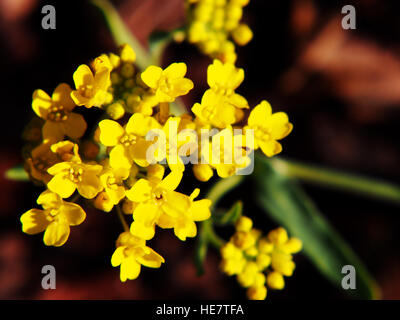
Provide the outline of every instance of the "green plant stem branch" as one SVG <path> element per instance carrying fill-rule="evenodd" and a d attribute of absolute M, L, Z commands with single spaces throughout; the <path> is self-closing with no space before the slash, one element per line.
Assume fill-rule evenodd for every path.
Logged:
<path fill-rule="evenodd" d="M 212 245 L 214 248 L 219 249 L 226 242 L 218 236 L 215 232 L 213 226 L 213 221 L 211 217 L 208 220 L 201 222 L 199 234 L 196 247 L 195 262 L 197 269 L 198 276 L 204 273 L 203 262 L 207 254 L 208 245 Z M 210 209 L 211 213 L 214 214 L 218 201 L 226 194 L 231 190 L 238 186 L 243 180 L 244 176 L 237 175 L 225 179 L 221 179 L 214 184 L 206 196 L 206 198 L 211 200 L 212 202 Z"/>
<path fill-rule="evenodd" d="M 310 183 L 318 185 L 368 196 L 397 203 L 400 203 L 400 186 L 395 185 L 390 183 L 357 175 L 311 165 L 305 164 L 299 162 L 286 160 L 279 158 L 274 158 L 270 160 L 272 165 L 279 173 Z"/>
<path fill-rule="evenodd" d="M 212 201 L 211 210 L 212 214 L 214 214 L 218 202 L 224 195 L 237 186 L 244 180 L 244 176 L 240 175 L 236 175 L 225 179 L 222 179 L 215 183 L 206 196 L 206 198 Z M 220 248 L 224 244 L 224 240 L 220 239 L 216 234 L 213 228 L 212 219 L 210 218 L 202 223 L 201 229 L 201 233 L 204 234 L 206 241 L 212 245 L 216 248 Z"/>
<path fill-rule="evenodd" d="M 126 221 L 119 205 L 115 206 L 116 208 L 117 214 L 120 221 L 122 225 L 125 232 L 129 232 L 129 230 L 130 230 L 128 225 Z"/>
<path fill-rule="evenodd" d="M 92 3 L 100 9 L 103 14 L 108 25 L 109 29 L 116 44 L 119 45 L 126 43 L 130 45 L 134 50 L 136 54 L 136 62 L 138 66 L 142 69 L 144 69 L 151 64 L 152 59 L 147 51 L 134 36 L 127 27 L 121 18 L 118 12 L 111 2 L 107 0 L 91 0 Z"/>
<path fill-rule="evenodd" d="M 112 36 L 116 45 L 120 45 L 126 43 L 132 47 L 136 54 L 136 63 L 140 69 L 145 70 L 150 64 L 160 65 L 163 52 L 170 42 L 173 41 L 173 37 L 174 33 L 179 31 L 179 29 L 170 32 L 167 37 L 157 43 L 151 52 L 143 47 L 134 35 L 127 27 L 116 9 L 110 1 L 106 0 L 90 0 L 94 5 L 100 9 L 104 16 Z M 173 102 L 171 104 L 171 111 L 174 115 L 179 116 L 187 111 L 185 106 L 180 98 L 178 98 Z"/>

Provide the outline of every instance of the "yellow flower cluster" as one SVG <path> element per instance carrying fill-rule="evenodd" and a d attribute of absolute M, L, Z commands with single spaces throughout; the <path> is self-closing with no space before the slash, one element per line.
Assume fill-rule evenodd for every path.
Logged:
<path fill-rule="evenodd" d="M 187 36 L 189 42 L 197 45 L 203 53 L 213 58 L 226 62 L 234 63 L 236 59 L 235 47 L 234 43 L 244 47 L 252 38 L 253 34 L 250 28 L 245 24 L 240 22 L 243 14 L 243 7 L 249 3 L 249 0 L 187 0 L 186 2 L 188 19 Z"/>
<path fill-rule="evenodd" d="M 235 91 L 244 80 L 244 70 L 236 67 L 230 63 L 223 63 L 216 59 L 207 69 L 207 81 L 210 88 L 204 93 L 200 103 L 195 103 L 191 110 L 195 115 L 196 130 L 207 129 L 217 129 L 222 130 L 211 138 L 211 142 L 216 141 L 220 147 L 211 149 L 210 144 L 202 142 L 199 153 L 200 161 L 192 167 L 197 180 L 208 181 L 213 175 L 213 168 L 221 178 L 231 176 L 249 165 L 249 154 L 260 147 L 266 156 L 271 157 L 281 152 L 282 148 L 278 140 L 282 139 L 290 133 L 293 126 L 289 121 L 287 115 L 283 112 L 272 113 L 271 106 L 264 100 L 252 110 L 248 118 L 247 125 L 243 127 L 236 125 L 244 118 L 244 110 L 249 108 L 247 100 Z M 220 152 L 220 162 L 212 161 L 216 152 Z M 235 133 L 235 129 L 245 129 L 240 133 Z M 225 161 L 227 156 L 231 156 L 230 161 Z M 230 140 L 222 143 L 222 138 Z M 232 156 L 236 151 L 236 157 Z"/>
<path fill-rule="evenodd" d="M 137 278 L 141 265 L 158 269 L 165 260 L 145 243 L 154 237 L 156 226 L 173 229 L 176 236 L 183 241 L 197 234 L 196 221 L 202 221 L 209 218 L 211 201 L 207 199 L 195 200 L 201 191 L 196 188 L 190 196 L 175 191 L 182 179 L 184 167 L 171 163 L 169 174 L 165 174 L 165 166 L 147 161 L 146 152 L 153 142 L 145 140 L 146 133 L 154 129 L 163 129 L 167 132 L 170 123 L 180 122 L 180 131 L 188 125 L 185 117 L 172 117 L 169 112 L 169 103 L 193 88 L 193 82 L 185 77 L 187 66 L 183 63 L 174 63 L 164 69 L 152 65 L 139 73 L 135 65 L 135 52 L 127 45 L 123 45 L 118 55 L 112 54 L 99 56 L 89 65 L 80 65 L 73 75 L 75 89 L 64 83 L 57 86 L 51 97 L 42 90 L 36 90 L 33 95 L 32 108 L 42 120 L 29 126 L 26 137 L 34 137 L 27 146 L 25 167 L 33 180 L 46 185 L 47 189 L 39 197 L 37 202 L 43 209 L 30 209 L 21 216 L 22 230 L 30 235 L 44 232 L 44 244 L 60 247 L 68 240 L 71 226 L 80 225 L 85 219 L 86 213 L 75 201 L 81 197 L 102 211 L 109 212 L 116 206 L 118 212 L 122 209 L 134 219 L 131 225 L 119 237 L 111 260 L 112 266 L 121 266 L 120 275 L 121 281 Z M 100 120 L 91 137 L 86 134 L 87 124 L 83 116 L 75 111 L 77 106 L 102 108 L 111 119 Z M 131 114 L 126 120 L 122 119 L 124 115 Z M 39 129 L 40 135 L 31 133 Z M 120 218 L 126 223 L 121 213 Z"/>
<path fill-rule="evenodd" d="M 192 167 L 197 180 L 206 181 L 212 177 L 215 170 L 219 176 L 225 178 L 248 166 L 251 161 L 249 154 L 259 147 L 269 157 L 281 152 L 281 145 L 277 141 L 289 134 L 292 128 L 286 114 L 279 112 L 274 114 L 266 101 L 262 102 L 251 112 L 246 126 L 237 125 L 244 117 L 244 110 L 249 108 L 247 100 L 235 91 L 244 79 L 244 71 L 235 67 L 232 63 L 216 60 L 208 67 L 207 76 L 209 88 L 204 94 L 200 103 L 195 103 L 191 109 L 194 115 L 186 114 L 176 115 L 170 114 L 170 105 L 179 97 L 187 94 L 193 87 L 193 82 L 185 77 L 187 69 L 186 63 L 173 63 L 164 69 L 157 66 L 149 66 L 141 72 L 135 64 L 136 55 L 131 47 L 123 44 L 118 54 L 102 54 L 89 65 L 80 65 L 73 75 L 75 89 L 64 83 L 56 87 L 51 96 L 39 89 L 33 93 L 32 109 L 38 117 L 28 126 L 24 135 L 29 142 L 25 148 L 25 167 L 32 180 L 46 186 L 46 190 L 39 196 L 37 202 L 44 210 L 32 209 L 21 215 L 22 230 L 30 235 L 44 232 L 44 244 L 56 246 L 63 245 L 69 237 L 70 227 L 81 224 L 85 219 L 85 213 L 77 201 L 85 202 L 104 212 L 116 211 L 124 227 L 124 231 L 118 238 L 111 262 L 113 266 L 120 266 L 120 281 L 137 278 L 142 266 L 157 268 L 164 262 L 163 258 L 145 244 L 155 236 L 156 228 L 173 229 L 175 235 L 182 241 L 197 235 L 196 222 L 210 218 L 211 201 L 207 199 L 195 200 L 201 191 L 197 188 L 189 195 L 176 191 L 185 173 L 184 157 L 199 160 Z M 103 114 L 90 131 L 82 113 L 82 109 L 103 110 Z M 228 273 L 240 275 L 247 287 L 244 277 L 249 273 L 238 269 L 236 264 L 226 261 Z M 279 274 L 289 275 L 282 262 L 271 263 Z M 230 11 L 241 7 L 244 1 L 232 1 L 225 4 Z M 281 246 L 271 240 L 276 254 L 267 253 L 274 260 L 282 250 Z M 218 134 L 208 135 L 203 140 L 204 130 L 219 130 Z M 127 216 L 132 218 L 130 226 L 124 221 Z M 250 283 L 252 292 L 260 287 Z M 251 297 L 261 296 L 262 292 L 256 291 Z M 247 230 L 244 234 L 255 236 L 253 231 Z M 229 245 L 236 248 L 239 239 Z M 198 5 L 203 6 L 206 1 L 200 1 Z M 237 250 L 245 249 L 239 246 Z"/>
<path fill-rule="evenodd" d="M 238 283 L 243 287 L 247 289 L 247 295 L 249 299 L 256 300 L 264 300 L 267 295 L 267 288 L 280 290 L 285 287 L 284 276 L 288 277 L 292 275 L 295 268 L 295 264 L 292 259 L 292 254 L 299 252 L 302 247 L 302 242 L 296 238 L 289 238 L 285 229 L 280 228 L 270 231 L 266 237 L 263 237 L 261 231 L 253 228 L 253 223 L 251 219 L 245 216 L 241 216 L 236 223 L 236 232 L 226 244 L 220 250 L 222 257 L 221 268 L 223 272 L 230 276 L 236 275 Z"/>

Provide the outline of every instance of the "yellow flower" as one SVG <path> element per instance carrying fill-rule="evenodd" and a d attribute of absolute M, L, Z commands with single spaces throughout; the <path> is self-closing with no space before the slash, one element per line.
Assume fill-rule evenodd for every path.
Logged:
<path fill-rule="evenodd" d="M 243 270 L 246 264 L 246 260 L 243 254 L 243 251 L 237 247 L 231 242 L 227 242 L 224 246 L 221 247 L 220 252 L 223 259 L 221 263 L 221 268 L 227 275 L 232 276 L 230 275 L 240 274 Z"/>
<path fill-rule="evenodd" d="M 288 238 L 286 230 L 282 228 L 278 228 L 269 232 L 267 237 L 261 238 L 261 231 L 253 228 L 253 223 L 251 219 L 245 216 L 241 216 L 235 223 L 236 232 L 230 239 L 220 250 L 222 258 L 221 267 L 222 271 L 228 275 L 237 275 L 237 281 L 243 287 L 248 288 L 247 293 L 248 298 L 254 300 L 260 300 L 265 299 L 267 293 L 266 282 L 269 288 L 278 290 L 283 289 L 285 284 L 283 276 L 291 276 L 295 267 L 291 254 L 301 250 L 301 241 L 296 238 Z"/>
<path fill-rule="evenodd" d="M 100 175 L 100 180 L 105 191 L 100 192 L 96 198 L 95 202 L 95 206 L 103 211 L 108 212 L 116 205 L 125 197 L 125 188 L 123 184 L 123 180 L 127 179 L 129 175 L 129 170 L 121 168 L 116 170 L 109 166 L 107 160 L 104 164 L 103 171 Z"/>
<path fill-rule="evenodd" d="M 70 141 L 64 141 L 56 143 L 51 139 L 46 139 L 40 145 L 36 147 L 31 151 L 31 155 L 26 161 L 26 168 L 28 172 L 32 178 L 43 182 L 46 184 L 50 181 L 52 177 L 47 171 L 50 167 L 59 162 L 64 161 L 69 161 L 73 159 L 80 159 L 78 152 L 78 146 Z"/>
<path fill-rule="evenodd" d="M 164 258 L 157 253 L 152 249 L 146 245 L 146 241 L 135 236 L 128 232 L 124 232 L 119 237 L 116 245 L 117 247 L 112 256 L 111 261 L 112 266 L 115 267 L 120 266 L 120 280 L 124 283 L 127 279 L 134 280 L 140 275 L 141 265 L 152 268 L 158 268 L 165 262 Z"/>
<path fill-rule="evenodd" d="M 180 240 L 185 241 L 187 237 L 195 237 L 197 233 L 197 229 L 195 221 L 203 221 L 208 219 L 211 215 L 210 208 L 211 204 L 211 200 L 207 199 L 197 200 L 199 201 L 193 201 L 198 195 L 200 191 L 199 189 L 195 189 L 189 197 L 182 195 L 181 198 L 182 206 L 176 206 L 177 211 L 171 210 L 165 211 L 163 215 L 160 216 L 158 224 L 161 228 L 174 228 L 174 233 Z M 184 204 L 186 201 L 186 207 Z"/>
<path fill-rule="evenodd" d="M 193 87 L 193 83 L 191 80 L 184 77 L 186 73 L 187 68 L 185 63 L 173 63 L 164 70 L 162 68 L 155 66 L 150 66 L 141 74 L 141 78 L 144 83 L 154 91 L 157 98 L 159 102 L 170 102 L 174 101 L 176 97 L 184 95 L 188 93 Z"/>
<path fill-rule="evenodd" d="M 164 125 L 160 131 L 157 127 L 153 132 L 155 136 L 155 138 L 152 143 L 155 148 L 149 151 L 149 156 L 153 158 L 152 161 L 157 162 L 163 163 L 164 160 L 166 160 L 170 169 L 173 171 L 184 171 L 185 167 L 179 153 L 179 148 L 185 143 L 181 141 L 178 142 L 178 135 L 180 130 L 185 128 L 181 128 L 181 117 L 169 117 Z M 152 150 L 152 155 L 150 152 Z"/>
<path fill-rule="evenodd" d="M 233 127 L 229 126 L 212 137 L 211 143 L 207 142 L 201 146 L 200 159 L 203 164 L 207 164 L 216 169 L 218 174 L 222 179 L 233 175 L 249 166 L 251 164 L 251 160 L 248 155 L 251 150 L 246 150 L 246 140 L 244 135 L 240 134 L 234 134 Z M 204 166 L 202 170 L 207 170 Z M 199 171 L 199 168 L 195 169 Z"/>
<path fill-rule="evenodd" d="M 44 243 L 49 246 L 62 246 L 67 240 L 70 233 L 70 226 L 75 226 L 80 224 L 85 220 L 86 215 L 83 209 L 77 204 L 63 201 L 58 195 L 46 189 L 37 199 L 37 203 L 42 206 L 44 210 L 36 209 L 32 209 L 26 212 L 21 216 L 20 220 L 22 224 L 22 231 L 28 234 L 36 234 L 45 231 L 43 238 Z"/>
<path fill-rule="evenodd" d="M 87 127 L 87 125 L 82 115 L 72 112 L 75 107 L 75 104 L 71 98 L 70 93 L 71 93 L 71 89 L 68 84 L 62 83 L 55 89 L 51 98 L 47 93 L 40 89 L 34 91 L 33 96 L 32 107 L 36 114 L 45 120 L 45 123 L 42 129 L 43 138 L 53 138 L 58 141 L 63 139 L 65 135 L 74 139 L 80 138 L 84 133 Z"/>
<path fill-rule="evenodd" d="M 202 97 L 201 103 L 195 103 L 191 110 L 201 122 L 203 124 L 210 124 L 218 128 L 225 128 L 230 125 L 236 122 L 236 107 L 228 102 L 225 96 L 218 94 L 211 90 L 207 90 Z"/>
<path fill-rule="evenodd" d="M 55 140 L 46 139 L 43 143 L 33 149 L 30 156 L 26 161 L 26 165 L 25 167 L 31 178 L 35 179 L 42 182 L 46 184 L 50 181 L 51 175 L 46 170 L 59 161 L 59 160 L 56 154 L 52 152 L 50 148 L 54 141 Z"/>
<path fill-rule="evenodd" d="M 63 198 L 68 198 L 75 192 L 76 188 L 82 196 L 88 199 L 94 198 L 103 188 L 100 180 L 98 176 L 102 170 L 102 166 L 97 164 L 88 164 L 77 161 L 69 162 L 59 162 L 47 170 L 49 174 L 53 175 L 53 177 L 48 183 L 48 189 L 56 193 Z"/>
<path fill-rule="evenodd" d="M 243 82 L 244 78 L 244 70 L 240 68 L 235 68 L 234 64 L 228 63 L 223 63 L 219 60 L 215 59 L 212 64 L 208 66 L 207 73 L 207 81 L 209 86 L 216 91 L 229 94 L 232 94 L 235 89 Z"/>
<path fill-rule="evenodd" d="M 218 60 L 214 60 L 207 70 L 207 81 L 210 87 L 211 88 L 204 93 L 200 104 L 196 103 L 192 108 L 192 112 L 196 115 L 201 124 L 210 124 L 218 128 L 224 128 L 241 120 L 243 116 L 243 111 L 240 109 L 248 108 L 247 100 L 242 96 L 233 91 L 240 85 L 244 78 L 244 73 L 243 69 L 236 68 L 232 63 L 223 63 Z"/>
<path fill-rule="evenodd" d="M 184 210 L 188 210 L 190 203 L 190 199 L 186 196 L 175 191 L 181 180 L 183 175 L 181 171 L 173 171 L 163 179 L 164 173 L 164 167 L 160 165 L 153 165 L 148 173 L 148 179 L 139 179 L 126 193 L 127 198 L 132 201 L 138 203 L 133 212 L 134 221 L 131 225 L 131 233 L 146 240 L 153 238 L 155 231 L 155 225 L 159 222 L 160 218 L 164 213 L 174 217 Z"/>
<path fill-rule="evenodd" d="M 76 90 L 71 92 L 71 96 L 75 103 L 80 106 L 85 105 L 85 107 L 90 108 L 94 106 L 100 106 L 104 104 L 107 100 L 108 96 L 107 90 L 111 83 L 110 80 L 110 71 L 108 67 L 102 67 L 95 71 L 95 74 L 93 74 L 90 68 L 86 65 L 80 65 L 73 75 Z"/>
<path fill-rule="evenodd" d="M 148 166 L 148 161 L 146 160 L 147 154 L 147 149 L 153 143 L 150 141 L 146 141 L 143 137 L 147 134 L 150 129 L 159 128 L 160 126 L 154 118 L 145 116 L 139 113 L 135 113 L 129 120 L 125 128 L 125 130 L 118 122 L 111 120 L 103 120 L 99 123 L 100 133 L 100 142 L 107 147 L 112 147 L 110 154 L 110 166 L 116 169 L 122 168 L 126 169 L 130 169 L 134 161 L 141 166 Z"/>
<path fill-rule="evenodd" d="M 252 110 L 248 119 L 248 126 L 245 127 L 245 130 L 250 129 L 254 130 L 254 144 L 255 149 L 261 148 L 261 149 L 266 156 L 271 157 L 281 152 L 282 148 L 281 144 L 276 141 L 285 138 L 292 130 L 293 126 L 288 120 L 288 116 L 283 112 L 272 113 L 272 109 L 269 103 L 264 100 Z"/>

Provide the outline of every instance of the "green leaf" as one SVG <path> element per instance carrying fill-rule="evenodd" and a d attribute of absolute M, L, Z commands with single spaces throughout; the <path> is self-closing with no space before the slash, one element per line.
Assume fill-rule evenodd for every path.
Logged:
<path fill-rule="evenodd" d="M 243 205 L 241 201 L 239 200 L 226 212 L 222 214 L 217 216 L 217 215 L 213 216 L 213 219 L 216 224 L 221 225 L 233 224 L 241 217 L 243 209 Z"/>
<path fill-rule="evenodd" d="M 20 164 L 6 171 L 5 176 L 7 179 L 17 181 L 27 181 L 29 180 L 29 176 L 27 172 L 25 170 L 22 164 Z"/>
<path fill-rule="evenodd" d="M 303 251 L 319 271 L 336 286 L 340 288 L 343 276 L 341 272 L 343 265 L 351 265 L 355 267 L 357 276 L 356 280 L 357 290 L 347 290 L 347 292 L 361 299 L 371 299 L 379 297 L 379 290 L 376 284 L 365 267 L 350 247 L 323 216 L 295 180 L 288 177 L 275 169 L 270 160 L 262 156 L 257 156 L 255 164 L 255 171 L 252 177 L 256 180 L 257 190 L 256 199 L 258 203 L 272 219 L 287 229 L 291 235 L 300 238 L 303 242 Z"/>
<path fill-rule="evenodd" d="M 91 2 L 100 9 L 104 16 L 114 40 L 117 45 L 121 45 L 125 43 L 129 44 L 134 50 L 136 54 L 136 64 L 140 67 L 138 68 L 144 69 L 151 64 L 151 58 L 147 50 L 143 48 L 139 41 L 138 41 L 127 27 L 115 8 L 110 1 L 106 0 L 92 0 Z"/>
<path fill-rule="evenodd" d="M 322 186 L 367 196 L 396 203 L 400 203 L 400 186 L 376 179 L 330 169 L 289 160 L 285 160 L 280 158 L 271 158 L 271 163 L 277 171 L 287 176 L 296 178 L 309 183 Z"/>

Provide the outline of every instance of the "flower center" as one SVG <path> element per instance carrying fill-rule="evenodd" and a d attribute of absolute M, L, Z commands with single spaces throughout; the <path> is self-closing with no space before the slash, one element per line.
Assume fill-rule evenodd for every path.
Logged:
<path fill-rule="evenodd" d="M 169 77 L 163 77 L 160 82 L 159 86 L 162 92 L 167 93 L 168 93 L 173 90 L 173 83 L 167 78 Z"/>
<path fill-rule="evenodd" d="M 47 116 L 47 120 L 51 121 L 56 122 L 64 121 L 68 119 L 68 115 L 63 106 L 52 106 L 49 113 Z"/>
<path fill-rule="evenodd" d="M 109 176 L 107 180 L 107 184 L 108 188 L 115 190 L 119 187 L 118 186 L 117 181 L 114 176 Z"/>
<path fill-rule="evenodd" d="M 136 143 L 137 138 L 136 135 L 132 134 L 126 134 L 120 138 L 120 144 L 125 145 L 123 146 L 128 147 Z"/>
<path fill-rule="evenodd" d="M 78 90 L 81 96 L 88 98 L 89 98 L 93 97 L 94 93 L 94 89 L 93 85 L 84 85 L 86 86 L 81 86 Z"/>
<path fill-rule="evenodd" d="M 82 181 L 83 168 L 75 168 L 71 167 L 69 171 L 69 179 L 75 183 L 78 183 Z"/>
<path fill-rule="evenodd" d="M 254 131 L 254 134 L 256 139 L 258 140 L 267 141 L 271 139 L 271 130 L 267 128 L 264 128 L 259 126 L 255 126 L 253 127 Z"/>
<path fill-rule="evenodd" d="M 157 205 L 161 205 L 164 201 L 165 203 L 165 194 L 166 194 L 165 190 L 159 189 L 158 189 L 154 191 L 152 195 L 154 200 Z"/>

